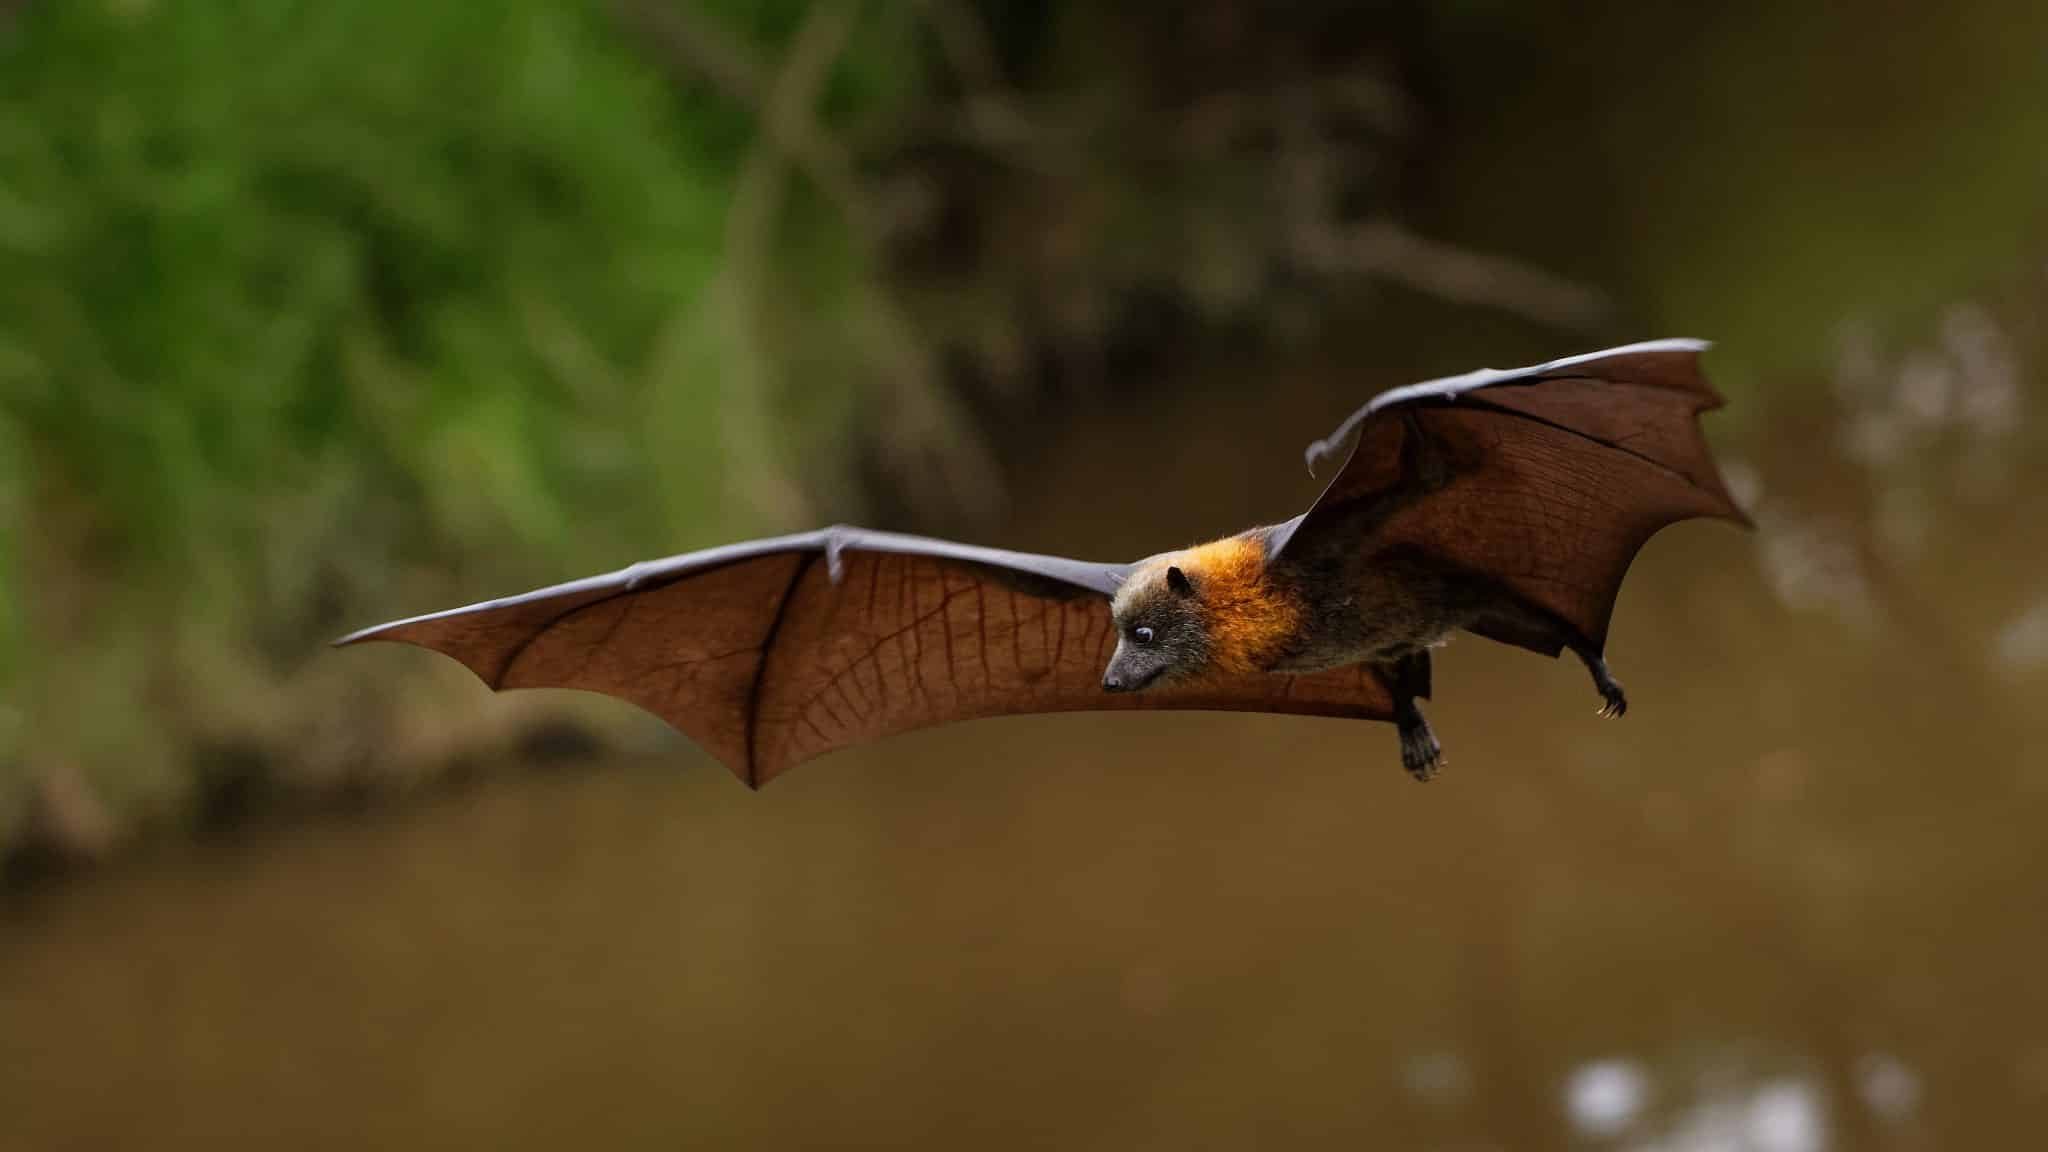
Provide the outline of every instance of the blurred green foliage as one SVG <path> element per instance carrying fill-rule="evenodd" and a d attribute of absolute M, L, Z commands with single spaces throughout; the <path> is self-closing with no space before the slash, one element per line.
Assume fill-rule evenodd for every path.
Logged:
<path fill-rule="evenodd" d="M 183 802 L 187 741 L 265 710 L 342 625 L 563 573 L 540 560 L 574 555 L 588 568 L 716 539 L 755 489 L 727 484 L 732 456 L 778 444 L 812 476 L 847 467 L 835 434 L 864 381 L 857 370 L 820 374 L 786 404 L 771 389 L 783 369 L 832 357 L 873 361 L 858 344 L 865 253 L 840 238 L 828 205 L 794 196 L 777 205 L 780 234 L 734 306 L 716 306 L 730 202 L 758 136 L 750 109 L 665 77 L 605 6 L 547 0 L 229 4 L 136 1 L 30 4 L 0 36 L 0 676 L 13 711 L 0 727 L 0 830 L 18 815 L 32 774 L 61 759 L 114 811 L 147 813 Z M 905 26 L 863 22 L 821 102 L 826 116 L 859 117 L 905 97 Z M 809 4 L 730 2 L 709 14 L 769 51 L 793 35 Z M 787 321 L 745 308 L 791 281 L 803 284 L 804 342 L 786 342 Z M 768 397 L 732 385 L 739 362 Z"/>

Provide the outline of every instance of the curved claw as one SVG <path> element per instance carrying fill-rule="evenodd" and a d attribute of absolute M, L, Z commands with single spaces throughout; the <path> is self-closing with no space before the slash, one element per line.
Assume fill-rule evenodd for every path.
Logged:
<path fill-rule="evenodd" d="M 1619 718 L 1626 714 L 1628 707 L 1627 699 L 1619 685 L 1610 683 L 1601 687 L 1604 704 L 1595 714 L 1601 718 Z"/>
<path fill-rule="evenodd" d="M 1311 476 L 1316 476 L 1324 464 L 1335 454 L 1335 450 L 1329 440 L 1317 440 L 1309 445 L 1304 453 L 1307 469 Z"/>

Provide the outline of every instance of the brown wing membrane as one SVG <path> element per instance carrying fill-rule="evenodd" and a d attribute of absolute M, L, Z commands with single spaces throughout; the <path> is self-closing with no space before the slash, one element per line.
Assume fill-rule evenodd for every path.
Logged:
<path fill-rule="evenodd" d="M 1099 681 L 1116 642 L 1107 598 L 1126 569 L 844 528 L 716 549 L 522 596 L 369 629 L 341 641 L 398 640 L 440 651 L 461 660 L 492 688 L 563 687 L 598 691 L 633 701 L 688 734 L 752 787 L 824 753 L 902 732 L 967 719 L 1009 714 L 1133 708 L 1241 710 L 1387 719 L 1392 705 L 1379 680 L 1359 667 L 1301 677 L 1271 676 L 1145 693 L 1106 693 Z"/>
<path fill-rule="evenodd" d="M 1311 464 L 1355 436 L 1347 462 L 1282 546 L 1332 526 L 1348 512 L 1375 506 L 1384 513 L 1363 547 L 1404 545 L 1497 581 L 1567 623 L 1596 648 L 1603 648 L 1613 605 L 1625 572 L 1644 542 L 1666 525 L 1698 516 L 1748 521 L 1728 496 L 1696 417 L 1722 403 L 1698 369 L 1703 342 L 1667 339 L 1508 372 L 1487 371 L 1393 390 L 1377 398 L 1310 451 Z M 1496 639 L 1556 655 L 1555 638 L 1486 633 Z"/>

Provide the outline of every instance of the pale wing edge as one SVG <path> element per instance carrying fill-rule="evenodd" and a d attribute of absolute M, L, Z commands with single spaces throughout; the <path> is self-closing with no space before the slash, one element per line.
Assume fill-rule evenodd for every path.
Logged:
<path fill-rule="evenodd" d="M 741 542 L 639 563 L 611 572 L 508 596 L 379 624 L 350 633 L 332 642 L 337 647 L 375 640 L 411 625 L 547 601 L 562 601 L 565 613 L 617 595 L 642 590 L 746 560 L 784 552 L 821 553 L 835 570 L 841 551 L 851 550 L 934 557 L 1012 571 L 1070 586 L 1078 591 L 1109 597 L 1132 569 L 1131 564 L 1101 563 L 959 543 L 942 539 L 844 526 Z"/>

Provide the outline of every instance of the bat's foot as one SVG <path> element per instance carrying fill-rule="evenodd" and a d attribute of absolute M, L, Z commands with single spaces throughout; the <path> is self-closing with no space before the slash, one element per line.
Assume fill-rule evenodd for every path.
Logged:
<path fill-rule="evenodd" d="M 1375 669 L 1393 698 L 1393 718 L 1397 728 L 1404 768 L 1418 781 L 1426 781 L 1434 777 L 1444 763 L 1441 747 L 1414 700 L 1429 695 L 1431 678 L 1430 657 L 1426 650 L 1407 652 L 1396 660 L 1379 664 Z"/>
<path fill-rule="evenodd" d="M 1399 737 L 1403 767 L 1419 782 L 1425 782 L 1433 778 L 1445 763 L 1441 747 L 1429 725 L 1417 713 L 1411 720 L 1405 720 L 1399 724 Z"/>
<path fill-rule="evenodd" d="M 1595 679 L 1595 685 L 1604 702 L 1596 714 L 1603 718 L 1618 718 L 1626 713 L 1628 706 L 1627 698 L 1621 685 L 1605 672 L 1604 667 Z"/>

